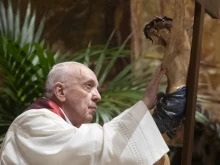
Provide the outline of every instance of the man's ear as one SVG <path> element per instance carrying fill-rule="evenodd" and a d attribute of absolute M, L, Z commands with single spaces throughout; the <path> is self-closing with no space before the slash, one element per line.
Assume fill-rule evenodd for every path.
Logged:
<path fill-rule="evenodd" d="M 58 82 L 56 83 L 55 83 L 53 91 L 54 91 L 54 94 L 57 99 L 61 102 L 65 102 L 66 98 L 64 94 L 64 87 L 63 83 L 59 82 Z"/>

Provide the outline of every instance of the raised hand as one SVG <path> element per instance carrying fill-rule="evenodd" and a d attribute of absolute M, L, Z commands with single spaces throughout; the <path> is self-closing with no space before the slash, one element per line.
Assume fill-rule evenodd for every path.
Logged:
<path fill-rule="evenodd" d="M 143 103 L 144 102 L 148 109 L 152 109 L 155 105 L 157 103 L 158 93 L 158 89 L 161 79 L 165 73 L 166 70 L 164 69 L 163 68 L 161 64 L 157 69 L 155 73 L 153 74 L 152 79 L 147 87 L 144 95 L 142 99 Z"/>

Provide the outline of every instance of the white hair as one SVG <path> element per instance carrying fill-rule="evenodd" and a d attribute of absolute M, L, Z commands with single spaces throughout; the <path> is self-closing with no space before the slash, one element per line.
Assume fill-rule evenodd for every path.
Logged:
<path fill-rule="evenodd" d="M 59 63 L 53 66 L 49 73 L 48 74 L 45 84 L 45 87 L 44 96 L 48 98 L 52 98 L 53 96 L 53 88 L 56 82 L 63 82 L 67 81 L 69 77 L 75 73 L 78 65 L 87 67 L 86 66 L 80 63 L 76 62 L 62 62 L 64 63 Z"/>

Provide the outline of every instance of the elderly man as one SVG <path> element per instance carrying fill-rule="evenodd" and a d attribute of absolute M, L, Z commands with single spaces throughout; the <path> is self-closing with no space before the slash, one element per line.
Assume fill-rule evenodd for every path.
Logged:
<path fill-rule="evenodd" d="M 159 66 L 145 92 L 143 99 L 109 122 L 104 124 L 103 127 L 97 124 L 91 124 L 94 115 L 97 107 L 96 103 L 102 98 L 97 90 L 98 84 L 96 76 L 91 70 L 82 64 L 74 62 L 64 62 L 54 66 L 48 75 L 45 86 L 45 90 L 44 97 L 38 99 L 32 104 L 19 116 L 14 120 L 9 129 L 2 145 L 2 149 L 0 155 L 2 165 L 9 165 L 13 164 L 26 165 L 113 165 L 152 165 L 163 157 L 169 150 L 160 133 L 148 109 L 152 108 L 155 105 L 159 83 L 165 71 Z"/>

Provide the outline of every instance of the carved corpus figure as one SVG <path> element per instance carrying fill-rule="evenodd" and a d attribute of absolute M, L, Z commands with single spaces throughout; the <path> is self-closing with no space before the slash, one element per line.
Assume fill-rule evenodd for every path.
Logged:
<path fill-rule="evenodd" d="M 166 70 L 166 74 L 168 83 L 166 94 L 161 98 L 156 107 L 153 115 L 156 122 L 159 128 L 162 133 L 166 133 L 171 138 L 174 136 L 184 117 L 185 108 L 186 100 L 186 82 L 187 78 L 190 55 L 190 40 L 186 30 L 184 26 L 184 22 L 185 10 L 184 0 L 175 0 L 175 14 L 173 19 L 166 17 L 156 17 L 149 23 L 145 26 L 144 31 L 146 38 L 151 40 L 153 44 L 164 46 L 165 50 L 163 58 L 163 66 Z M 165 123 L 160 120 L 161 116 L 165 116 L 164 115 L 169 117 L 170 119 Z M 177 127 L 171 130 L 171 125 L 175 125 Z M 158 109 L 162 110 L 163 113 L 159 112 Z M 174 118 L 180 118 L 177 120 Z"/>

